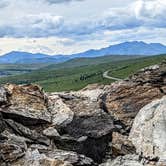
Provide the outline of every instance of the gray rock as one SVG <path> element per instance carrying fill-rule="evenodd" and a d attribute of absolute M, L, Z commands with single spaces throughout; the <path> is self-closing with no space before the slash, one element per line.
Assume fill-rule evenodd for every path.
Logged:
<path fill-rule="evenodd" d="M 73 119 L 74 114 L 72 110 L 68 107 L 58 95 L 51 95 L 49 96 L 50 106 L 50 110 L 52 117 L 52 124 L 54 125 L 61 126 L 65 126 L 70 123 Z"/>
<path fill-rule="evenodd" d="M 148 157 L 152 159 L 155 158 L 159 158 L 162 160 L 166 160 L 166 111 L 166 97 L 165 95 L 162 99 L 156 100 L 147 105 L 139 111 L 134 121 L 134 123 L 129 137 L 135 146 L 138 153 L 144 155 L 142 156 Z"/>
<path fill-rule="evenodd" d="M 56 144 L 58 148 L 66 150 L 70 150 L 75 151 L 78 153 L 83 154 L 88 157 L 92 158 L 95 162 L 101 162 L 103 158 L 104 158 L 106 154 L 107 148 L 109 148 L 109 145 L 108 145 L 111 140 L 111 134 L 114 130 L 115 129 L 113 123 L 112 117 L 105 113 L 100 113 L 102 114 L 97 114 L 86 116 L 76 116 L 74 117 L 72 122 L 65 127 L 64 126 L 63 131 L 75 139 L 71 140 L 73 141 L 68 140 L 64 141 L 60 141 Z"/>
<path fill-rule="evenodd" d="M 40 144 L 32 144 L 28 147 L 32 150 L 36 150 L 37 149 L 40 153 L 44 153 L 53 149 L 49 146 L 50 147 Z"/>
<path fill-rule="evenodd" d="M 69 151 L 59 150 L 55 150 L 53 151 L 49 151 L 51 152 L 47 153 L 47 157 L 48 156 L 51 158 L 58 159 L 64 161 L 66 161 L 74 165 L 79 166 L 93 166 L 94 164 L 93 160 L 83 155 L 78 154 L 75 152 Z"/>
<path fill-rule="evenodd" d="M 57 138 L 61 137 L 60 136 L 57 130 L 53 127 L 48 127 L 50 128 L 45 129 L 43 132 L 44 135 L 48 137 Z"/>
<path fill-rule="evenodd" d="M 6 126 L 2 117 L 1 111 L 0 113 L 0 133 L 4 131 L 6 127 Z"/>
<path fill-rule="evenodd" d="M 96 114 L 89 116 L 75 116 L 72 122 L 65 128 L 64 128 L 67 133 L 74 137 L 88 136 L 92 138 L 100 138 L 103 136 L 105 136 L 112 133 L 113 132 L 115 128 L 113 124 L 113 120 L 111 116 L 105 113 L 100 113 L 102 114 Z"/>
<path fill-rule="evenodd" d="M 2 134 L 4 138 L 3 142 L 0 142 L 0 164 L 5 161 L 6 163 L 15 161 L 16 160 L 24 155 L 27 148 L 26 143 L 27 140 L 28 142 L 28 139 L 14 135 L 15 134 L 10 134 L 9 132 L 5 130 Z"/>
<path fill-rule="evenodd" d="M 139 156 L 135 155 L 125 155 L 127 156 L 122 156 L 118 157 L 114 160 L 109 160 L 105 163 L 104 163 L 99 166 L 143 166 L 143 164 L 141 164 L 139 160 Z"/>
<path fill-rule="evenodd" d="M 59 133 L 62 135 L 65 133 L 65 135 L 69 135 L 66 138 L 63 136 L 58 140 L 55 141 L 56 147 L 59 149 L 67 150 L 71 151 L 75 151 L 80 154 L 84 154 L 86 156 L 92 158 L 96 162 L 101 162 L 106 153 L 109 142 L 111 139 L 111 134 L 115 128 L 113 124 L 113 118 L 102 109 L 98 101 L 99 96 L 103 91 L 103 87 L 95 85 L 96 86 L 89 86 L 80 91 L 74 92 L 52 93 L 49 98 L 50 100 L 54 101 L 55 105 L 55 116 L 56 122 L 63 122 L 63 117 L 65 123 L 58 123 L 60 127 Z M 63 109 L 63 107 L 66 108 L 67 109 Z M 70 115 L 72 115 L 70 119 Z"/>
<path fill-rule="evenodd" d="M 71 165 L 78 166 L 93 166 L 94 164 L 92 160 L 82 155 L 80 155 L 74 152 L 68 151 L 56 150 L 45 153 L 41 153 L 36 149 L 33 150 L 29 148 L 26 153 L 24 157 L 17 161 L 13 163 L 11 164 L 15 166 L 20 166 L 55 166 L 73 166 Z"/>
<path fill-rule="evenodd" d="M 8 104 L 8 98 L 7 95 L 8 97 L 8 92 L 7 91 L 4 87 L 0 87 L 0 106 L 2 107 L 4 105 Z"/>
<path fill-rule="evenodd" d="M 12 129 L 13 132 L 16 133 L 16 134 L 29 139 L 35 142 L 35 143 L 39 143 L 43 144 L 48 145 L 50 144 L 50 140 L 45 136 L 44 136 L 40 133 L 37 132 L 37 131 L 29 129 L 30 128 L 26 127 L 19 123 L 15 122 L 14 121 L 10 119 L 6 119 L 5 121 L 9 128 Z"/>
<path fill-rule="evenodd" d="M 17 161 L 12 163 L 11 165 L 14 166 L 72 166 L 69 162 L 47 157 L 45 154 L 41 153 L 36 149 L 35 150 L 29 149 L 28 149 L 24 157 Z"/>

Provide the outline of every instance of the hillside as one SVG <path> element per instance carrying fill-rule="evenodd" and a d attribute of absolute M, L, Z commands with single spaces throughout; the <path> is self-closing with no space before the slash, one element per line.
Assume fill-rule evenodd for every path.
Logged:
<path fill-rule="evenodd" d="M 80 66 L 76 67 L 77 65 L 75 65 L 73 61 L 72 63 L 72 67 L 65 68 L 65 65 L 61 65 L 64 66 L 60 69 L 59 69 L 54 66 L 50 66 L 27 74 L 17 75 L 19 76 L 13 76 L 2 78 L 0 79 L 0 83 L 2 84 L 6 83 L 27 84 L 32 83 L 36 83 L 42 86 L 46 91 L 53 92 L 53 91 L 78 90 L 84 87 L 89 84 L 95 83 L 104 84 L 108 84 L 114 81 L 112 80 L 104 78 L 103 77 L 103 72 L 107 71 L 108 70 L 111 72 L 110 75 L 120 78 L 125 78 L 132 74 L 138 70 L 144 67 L 155 64 L 156 62 L 160 62 L 166 58 L 165 54 L 160 56 L 157 56 L 140 58 L 120 61 L 107 62 L 99 64 L 92 64 L 92 62 L 85 66 Z M 70 61 L 69 64 L 71 63 Z M 77 60 L 76 63 L 77 64 Z"/>
<path fill-rule="evenodd" d="M 91 65 L 104 63 L 108 62 L 112 62 L 122 60 L 133 59 L 137 57 L 133 56 L 101 56 L 103 57 L 91 58 L 77 58 L 69 60 L 63 63 L 62 62 L 58 64 L 56 63 L 53 64 L 47 61 L 48 62 L 45 62 L 45 58 L 41 61 L 39 61 L 43 63 L 37 63 L 27 64 L 29 63 L 23 64 L 16 64 L 18 63 L 12 64 L 0 64 L 0 77 L 2 77 L 16 75 L 22 74 L 29 73 L 35 70 L 43 68 L 42 70 L 46 70 L 68 68 L 83 66 L 86 66 Z M 47 60 L 51 58 L 49 57 L 48 57 Z M 58 57 L 55 58 L 58 59 Z M 35 62 L 35 59 L 34 60 Z"/>
<path fill-rule="evenodd" d="M 52 70 L 56 69 L 71 68 L 85 66 L 95 65 L 111 62 L 121 61 L 126 60 L 140 58 L 144 56 L 138 56 L 122 55 L 117 56 L 115 55 L 106 55 L 106 56 L 86 58 L 76 58 L 69 60 L 66 62 L 61 63 L 57 64 L 51 64 L 47 66 L 44 68 L 42 69 L 47 69 Z"/>
<path fill-rule="evenodd" d="M 29 73 L 35 70 L 48 66 L 50 64 L 44 63 L 42 64 L 0 64 L 0 78 L 3 77 L 9 76 L 22 74 L 27 73 Z"/>

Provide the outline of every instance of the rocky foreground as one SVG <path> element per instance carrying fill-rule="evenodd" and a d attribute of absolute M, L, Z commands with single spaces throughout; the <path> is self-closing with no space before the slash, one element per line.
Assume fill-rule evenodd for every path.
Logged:
<path fill-rule="evenodd" d="M 162 64 L 143 69 L 134 75 L 123 81 L 116 82 L 110 85 L 91 85 L 77 92 L 65 92 L 46 94 L 38 85 L 17 85 L 7 84 L 0 87 L 0 166 L 79 166 L 133 166 L 162 166 L 166 165 L 166 62 Z"/>

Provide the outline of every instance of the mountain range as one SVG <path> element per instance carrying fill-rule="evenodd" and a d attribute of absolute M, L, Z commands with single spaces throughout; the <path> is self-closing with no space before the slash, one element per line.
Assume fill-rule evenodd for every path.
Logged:
<path fill-rule="evenodd" d="M 8 63 L 10 64 L 14 63 L 19 64 L 23 64 L 42 63 L 57 63 L 64 62 L 71 59 L 80 58 L 85 58 L 89 57 L 90 58 L 103 56 L 108 55 L 133 55 L 133 56 L 137 55 L 147 56 L 161 54 L 165 54 L 166 52 L 166 46 L 162 44 L 158 43 L 150 43 L 150 44 L 140 41 L 135 41 L 131 42 L 126 42 L 114 45 L 111 45 L 108 47 L 97 50 L 93 50 L 93 49 L 80 53 L 68 55 L 56 55 L 52 56 L 44 54 L 39 54 L 41 53 L 34 54 L 26 52 L 21 52 L 13 51 L 4 55 L 0 57 L 0 64 Z"/>

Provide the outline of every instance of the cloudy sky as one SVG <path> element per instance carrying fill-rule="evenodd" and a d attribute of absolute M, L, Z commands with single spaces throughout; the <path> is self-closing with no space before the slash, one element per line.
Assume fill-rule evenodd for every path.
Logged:
<path fill-rule="evenodd" d="M 69 54 L 84 51 L 90 49 L 97 49 L 125 41 L 136 41 L 134 40 L 149 42 L 158 42 L 166 44 L 166 0 L 0 0 L 0 55 L 2 55 L 13 50 L 18 51 L 25 51 L 34 53 L 39 52 L 52 55 L 55 54 Z"/>

